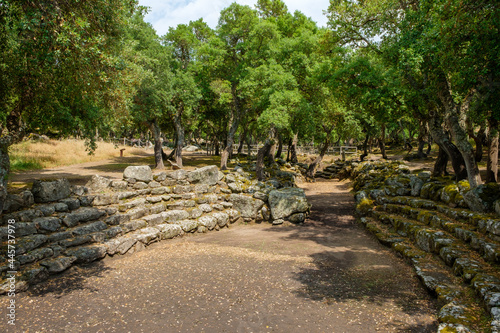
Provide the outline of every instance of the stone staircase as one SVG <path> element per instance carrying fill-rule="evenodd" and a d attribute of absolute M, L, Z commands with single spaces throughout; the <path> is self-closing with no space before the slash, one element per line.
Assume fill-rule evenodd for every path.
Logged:
<path fill-rule="evenodd" d="M 500 332 L 500 220 L 495 215 L 479 214 L 466 209 L 457 209 L 429 200 L 406 196 L 378 196 L 372 210 L 359 219 L 379 240 L 383 244 L 390 247 L 407 259 L 414 265 L 417 275 L 430 292 L 437 296 L 441 307 L 438 318 L 440 322 L 439 332 Z"/>

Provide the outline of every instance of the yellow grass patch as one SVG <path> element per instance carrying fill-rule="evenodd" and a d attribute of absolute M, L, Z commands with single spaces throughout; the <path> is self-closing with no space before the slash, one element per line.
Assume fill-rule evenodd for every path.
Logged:
<path fill-rule="evenodd" d="M 125 147 L 120 146 L 116 147 L 114 144 L 107 142 L 98 142 L 96 150 L 93 155 L 89 155 L 85 148 L 84 140 L 68 139 L 66 140 L 48 140 L 43 142 L 31 141 L 24 141 L 10 147 L 9 151 L 11 162 L 11 171 L 17 171 L 39 169 L 83 163 L 88 162 L 105 160 L 120 156 L 120 149 Z M 143 155 L 143 150 L 138 148 L 126 147 L 127 155 Z"/>

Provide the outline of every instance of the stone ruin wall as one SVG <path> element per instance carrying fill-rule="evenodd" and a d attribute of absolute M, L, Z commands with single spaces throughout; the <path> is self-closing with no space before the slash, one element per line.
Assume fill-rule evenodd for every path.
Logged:
<path fill-rule="evenodd" d="M 216 166 L 203 167 L 192 171 L 179 170 L 168 172 L 153 173 L 149 166 L 131 166 L 125 170 L 123 180 L 113 180 L 95 175 L 86 186 L 71 186 L 66 179 L 50 181 L 35 181 L 32 190 L 9 196 L 0 220 L 0 233 L 2 244 L 0 254 L 0 294 L 8 293 L 14 286 L 16 291 L 26 290 L 30 284 L 37 283 L 74 265 L 89 263 L 107 256 L 121 255 L 141 250 L 152 243 L 197 232 L 201 233 L 228 227 L 236 222 L 267 222 L 280 225 L 286 221 L 300 223 L 304 221 L 310 208 L 303 191 L 295 187 L 281 188 L 283 184 L 276 181 L 258 182 L 240 168 L 235 172 L 221 173 Z"/>

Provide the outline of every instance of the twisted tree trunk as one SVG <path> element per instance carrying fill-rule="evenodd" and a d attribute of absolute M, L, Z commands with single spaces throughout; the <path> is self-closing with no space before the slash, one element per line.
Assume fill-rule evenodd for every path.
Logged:
<path fill-rule="evenodd" d="M 433 172 L 433 176 L 435 177 L 439 177 L 448 174 L 446 170 L 448 161 L 449 159 L 447 154 L 444 149 L 440 147 L 439 149 L 438 156 L 435 162 Z"/>
<path fill-rule="evenodd" d="M 499 145 L 499 132 L 498 128 L 499 122 L 491 117 L 489 118 L 488 124 L 489 128 L 488 135 L 488 156 L 487 163 L 486 182 L 498 182 L 498 163 L 499 151 L 498 153 Z"/>
<path fill-rule="evenodd" d="M 264 145 L 264 146 L 259 149 L 257 154 L 256 169 L 257 180 L 262 181 L 265 179 L 264 166 L 264 158 L 269 155 L 269 154 L 271 147 L 274 143 L 276 132 L 276 131 L 274 127 L 269 130 L 269 133 Z"/>
<path fill-rule="evenodd" d="M 470 102 L 473 95 L 471 93 L 462 104 L 456 104 L 451 94 L 449 84 L 443 72 L 438 78 L 439 80 L 438 84 L 439 84 L 438 96 L 444 106 L 445 112 L 445 122 L 451 133 L 455 143 L 464 160 L 467 173 L 467 177 L 471 188 L 475 188 L 482 183 L 475 157 L 474 151 L 471 144 L 469 143 L 467 133 L 461 125 L 461 123 L 465 123 L 465 119 L 468 111 Z"/>
<path fill-rule="evenodd" d="M 158 124 L 156 120 L 153 120 L 153 121 L 149 123 L 151 131 L 153 135 L 154 139 L 154 146 L 155 168 L 157 169 L 164 169 L 163 156 L 162 143 L 161 136 L 161 132 L 159 128 Z"/>
<path fill-rule="evenodd" d="M 323 145 L 322 149 L 321 149 L 319 154 L 315 160 L 310 164 L 307 171 L 307 175 L 312 178 L 314 178 L 314 175 L 327 151 L 330 144 L 329 135 L 331 133 L 328 133 Z"/>
<path fill-rule="evenodd" d="M 438 145 L 442 149 L 446 152 L 454 170 L 457 181 L 462 180 L 467 178 L 467 172 L 463 157 L 457 147 L 451 142 L 446 134 L 443 129 L 436 113 L 431 113 L 431 118 L 429 122 L 429 129 L 433 139 Z"/>

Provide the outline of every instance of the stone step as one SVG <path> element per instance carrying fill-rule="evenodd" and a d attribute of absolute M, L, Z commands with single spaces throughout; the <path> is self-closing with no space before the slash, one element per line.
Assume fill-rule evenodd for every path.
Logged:
<path fill-rule="evenodd" d="M 417 275 L 423 284 L 431 293 L 437 297 L 440 308 L 438 318 L 440 323 L 438 332 L 475 332 L 484 331 L 488 328 L 497 329 L 495 311 L 496 302 L 495 295 L 482 298 L 485 305 L 490 299 L 491 307 L 485 306 L 492 318 L 489 328 L 479 319 L 486 316 L 485 309 L 477 308 L 477 300 L 468 296 L 478 291 L 474 285 L 463 284 L 461 280 L 455 276 L 454 271 L 433 255 L 418 248 L 407 238 L 395 233 L 389 225 L 368 217 L 364 217 L 359 220 L 382 243 L 400 254 L 413 265 Z"/>
<path fill-rule="evenodd" d="M 379 204 L 393 204 L 409 206 L 413 208 L 418 208 L 436 211 L 445 215 L 449 218 L 457 221 L 469 224 L 478 228 L 484 232 L 489 234 L 489 236 L 500 241 L 500 220 L 496 214 L 487 214 L 474 212 L 470 210 L 461 208 L 454 208 L 429 200 L 406 196 L 395 197 L 381 196 L 376 199 Z"/>
<path fill-rule="evenodd" d="M 499 264 L 500 262 L 500 242 L 490 238 L 491 234 L 487 230 L 487 228 L 481 228 L 470 223 L 470 221 L 466 222 L 462 222 L 452 219 L 448 216 L 438 211 L 432 211 L 420 208 L 416 208 L 393 204 L 385 204 L 377 207 L 377 210 L 380 210 L 395 214 L 401 214 L 407 217 L 418 221 L 431 227 L 441 229 L 456 238 L 467 244 L 489 262 Z"/>

